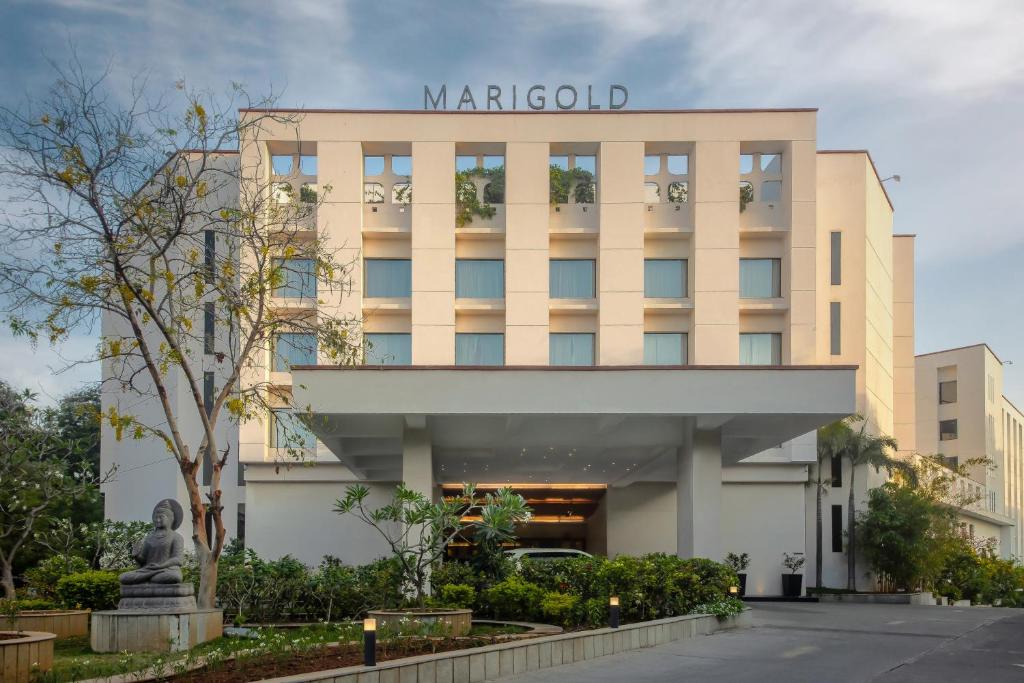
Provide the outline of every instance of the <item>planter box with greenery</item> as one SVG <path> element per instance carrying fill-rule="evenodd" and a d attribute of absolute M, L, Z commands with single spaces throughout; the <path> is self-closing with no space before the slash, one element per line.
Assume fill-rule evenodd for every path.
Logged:
<path fill-rule="evenodd" d="M 797 573 L 803 566 L 805 562 L 805 558 L 803 553 L 784 553 L 784 559 L 783 564 L 789 570 L 790 574 L 782 574 L 782 593 L 784 597 L 800 597 L 802 590 L 802 583 L 803 575 Z"/>
<path fill-rule="evenodd" d="M 0 674 L 4 683 L 29 683 L 40 672 L 50 671 L 53 664 L 53 648 L 56 637 L 53 633 L 30 631 L 0 631 Z"/>
<path fill-rule="evenodd" d="M 81 636 L 87 636 L 89 632 L 89 610 L 21 610 L 13 619 L 13 629 L 20 631 L 38 631 L 52 633 L 59 639 Z M 7 618 L 10 624 L 11 618 Z"/>
<path fill-rule="evenodd" d="M 729 552 L 725 559 L 725 564 L 729 566 L 736 574 L 739 580 L 739 596 L 743 597 L 745 594 L 747 574 L 744 572 L 749 566 L 750 562 L 749 553 L 743 553 L 737 554 Z"/>

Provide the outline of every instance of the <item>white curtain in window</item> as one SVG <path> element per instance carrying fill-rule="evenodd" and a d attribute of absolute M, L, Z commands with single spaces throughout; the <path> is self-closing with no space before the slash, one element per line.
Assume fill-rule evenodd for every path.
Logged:
<path fill-rule="evenodd" d="M 781 296 L 781 259 L 740 259 L 740 298 L 776 298 Z"/>
<path fill-rule="evenodd" d="M 365 296 L 370 298 L 385 297 L 395 297 L 406 298 L 411 296 L 411 262 L 406 259 L 366 259 L 366 291 Z"/>
<path fill-rule="evenodd" d="M 364 335 L 364 341 L 366 342 L 365 357 L 366 364 L 377 365 L 411 365 L 411 335 L 406 333 L 369 333 Z"/>
<path fill-rule="evenodd" d="M 686 363 L 685 344 L 685 335 L 681 333 L 644 333 L 644 363 L 648 365 L 682 365 Z"/>
<path fill-rule="evenodd" d="M 504 297 L 504 262 L 500 260 L 481 260 L 459 259 L 456 263 L 456 298 L 468 298 L 499 299 Z"/>
<path fill-rule="evenodd" d="M 781 333 L 742 333 L 740 337 L 740 365 L 781 365 Z"/>
<path fill-rule="evenodd" d="M 286 409 L 278 409 L 273 411 L 272 447 L 279 448 L 316 448 L 316 437 L 307 425 L 291 411 Z"/>
<path fill-rule="evenodd" d="M 282 269 L 283 283 L 275 289 L 275 295 L 280 297 L 295 298 L 316 298 L 316 279 L 314 273 L 314 261 L 310 259 L 295 258 L 293 259 L 274 259 L 274 267 Z"/>
<path fill-rule="evenodd" d="M 571 366 L 588 366 L 594 364 L 594 335 L 590 333 L 552 333 L 549 338 L 549 359 L 550 365 Z"/>
<path fill-rule="evenodd" d="M 317 340 L 315 335 L 306 333 L 282 333 L 277 335 L 274 346 L 273 371 L 289 371 L 292 365 L 314 365 L 317 361 Z"/>
<path fill-rule="evenodd" d="M 588 299 L 595 297 L 595 262 L 591 260 L 550 260 L 550 266 L 549 285 L 551 298 Z"/>
<path fill-rule="evenodd" d="M 456 335 L 456 365 L 504 365 L 504 334 L 476 333 L 462 333 Z"/>
<path fill-rule="evenodd" d="M 645 259 L 644 283 L 645 287 L 645 298 L 681 298 L 686 296 L 686 260 L 657 259 Z"/>

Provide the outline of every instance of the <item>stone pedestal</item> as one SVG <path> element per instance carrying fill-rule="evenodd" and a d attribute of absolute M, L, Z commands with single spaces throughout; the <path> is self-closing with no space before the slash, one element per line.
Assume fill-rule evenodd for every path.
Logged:
<path fill-rule="evenodd" d="M 197 605 L 194 596 L 194 586 L 190 583 L 178 584 L 153 584 L 121 585 L 120 590 L 121 598 L 118 605 L 118 610 L 195 610 Z"/>
<path fill-rule="evenodd" d="M 143 651 L 152 652 L 176 652 L 186 650 L 199 644 L 223 636 L 223 609 L 119 609 L 115 610 L 93 612 L 91 618 L 91 648 L 97 652 Z"/>

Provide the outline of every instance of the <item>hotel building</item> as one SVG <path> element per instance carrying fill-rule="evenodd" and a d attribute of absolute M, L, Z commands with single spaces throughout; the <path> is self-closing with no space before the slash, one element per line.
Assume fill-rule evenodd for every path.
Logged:
<path fill-rule="evenodd" d="M 272 419 L 225 427 L 237 441 L 239 479 L 224 488 L 230 530 L 263 556 L 290 554 L 312 564 L 328 553 L 355 565 L 381 556 L 385 548 L 370 530 L 331 511 L 349 482 L 367 483 L 374 502 L 384 502 L 398 481 L 434 497 L 465 480 L 490 485 L 512 484 L 532 501 L 537 520 L 522 530 L 522 544 L 575 547 L 607 555 L 660 551 L 720 559 L 728 552 L 749 552 L 748 593 L 779 594 L 783 553 L 805 553 L 813 576 L 815 491 L 807 483 L 816 459 L 814 429 L 857 411 L 875 430 L 914 438 L 913 237 L 892 235 L 892 206 L 867 151 L 818 151 L 815 109 L 780 110 L 520 112 L 301 111 L 297 123 L 265 123 L 261 139 L 245 141 L 224 163 L 239 163 L 253 183 L 289 185 L 292 197 L 312 188 L 327 194 L 308 225 L 356 266 L 346 292 L 313 292 L 301 275 L 283 286 L 274 304 L 310 315 L 345 315 L 359 320 L 368 351 L 365 367 L 318 366 L 316 350 L 301 339 L 282 336 L 245 383 L 273 385 L 317 416 L 308 439 L 309 466 L 280 467 L 277 422 L 290 419 L 282 409 Z M 103 439 L 103 465 L 121 464 L 117 480 L 104 486 L 111 518 L 145 518 L 155 498 L 178 494 L 174 461 L 146 464 L 145 446 Z M 849 475 L 833 467 L 824 512 L 826 585 L 845 585 L 844 536 Z M 461 221 L 457 193 L 469 192 L 494 207 L 494 214 Z M 858 501 L 881 476 L 857 471 Z M 104 389 L 104 406 L 123 400 L 113 389 Z"/>
<path fill-rule="evenodd" d="M 916 360 L 916 437 L 918 452 L 940 454 L 956 465 L 986 459 L 988 463 L 971 465 L 957 484 L 960 494 L 974 501 L 960 512 L 961 521 L 968 534 L 977 539 L 993 539 L 998 545 L 999 554 L 1004 557 L 1020 557 L 1024 544 L 1022 483 L 1024 479 L 1024 415 L 1003 393 L 1003 362 L 985 343 L 971 346 L 917 355 Z"/>

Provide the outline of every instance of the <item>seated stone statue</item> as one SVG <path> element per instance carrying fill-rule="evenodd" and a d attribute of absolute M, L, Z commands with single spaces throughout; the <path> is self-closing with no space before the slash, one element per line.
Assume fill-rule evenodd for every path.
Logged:
<path fill-rule="evenodd" d="M 166 499 L 159 502 L 153 510 L 152 517 L 154 529 L 134 545 L 132 555 L 139 565 L 138 569 L 121 574 L 120 581 L 122 585 L 133 585 L 149 583 L 158 584 L 180 584 L 183 580 L 181 568 L 183 557 L 183 537 L 175 531 L 182 522 L 183 512 L 179 503 L 171 499 Z"/>
<path fill-rule="evenodd" d="M 183 583 L 182 571 L 184 539 L 175 531 L 183 522 L 183 509 L 175 499 L 164 499 L 155 506 L 152 514 L 153 530 L 134 545 L 132 555 L 140 567 L 120 575 L 121 599 L 117 609 L 125 610 L 196 609 L 192 583 Z"/>

